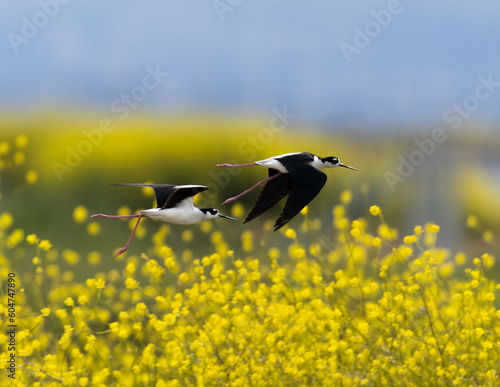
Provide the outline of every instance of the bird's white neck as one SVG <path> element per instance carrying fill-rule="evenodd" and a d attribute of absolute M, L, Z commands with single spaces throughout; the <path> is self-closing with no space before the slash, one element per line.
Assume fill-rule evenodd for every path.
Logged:
<path fill-rule="evenodd" d="M 314 158 L 314 159 L 311 163 L 312 166 L 318 169 L 322 169 L 330 166 L 324 162 L 323 161 L 321 158 L 315 155 Z"/>

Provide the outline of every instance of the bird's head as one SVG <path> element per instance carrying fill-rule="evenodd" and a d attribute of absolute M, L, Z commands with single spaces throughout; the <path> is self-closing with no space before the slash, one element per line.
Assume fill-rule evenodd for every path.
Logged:
<path fill-rule="evenodd" d="M 336 167 L 343 167 L 354 170 L 358 170 L 356 168 L 343 164 L 340 161 L 337 157 L 330 156 L 321 159 L 323 163 L 325 168 Z"/>
<path fill-rule="evenodd" d="M 204 219 L 213 219 L 219 217 L 220 217 L 232 220 L 236 220 L 237 219 L 221 214 L 218 209 L 212 208 L 200 208 L 200 210 L 204 215 Z"/>

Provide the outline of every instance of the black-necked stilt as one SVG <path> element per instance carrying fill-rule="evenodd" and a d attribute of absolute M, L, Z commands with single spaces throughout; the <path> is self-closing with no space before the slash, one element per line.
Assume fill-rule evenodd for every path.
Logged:
<path fill-rule="evenodd" d="M 258 165 L 269 169 L 269 177 L 263 180 L 236 196 L 228 199 L 221 204 L 225 204 L 235 200 L 261 185 L 265 185 L 254 206 L 243 223 L 248 222 L 266 211 L 287 195 L 289 196 L 283 209 L 274 226 L 274 231 L 279 229 L 299 213 L 309 202 L 315 198 L 325 184 L 327 176 L 319 169 L 333 167 L 343 167 L 355 170 L 357 169 L 341 163 L 337 157 L 328 157 L 322 158 L 307 152 L 285 154 L 247 164 L 218 164 L 219 167 L 241 167 Z"/>
<path fill-rule="evenodd" d="M 193 224 L 205 219 L 213 219 L 219 217 L 234 220 L 234 218 L 220 214 L 218 210 L 214 208 L 198 208 L 193 206 L 193 197 L 198 193 L 207 190 L 208 187 L 201 185 L 183 185 L 130 183 L 132 184 L 111 184 L 117 186 L 125 186 L 148 187 L 153 188 L 157 204 L 157 208 L 142 210 L 137 214 L 131 215 L 113 215 L 95 214 L 90 217 L 113 218 L 139 218 L 126 245 L 115 253 L 113 257 L 117 257 L 126 251 L 142 217 L 147 217 L 175 224 Z"/>

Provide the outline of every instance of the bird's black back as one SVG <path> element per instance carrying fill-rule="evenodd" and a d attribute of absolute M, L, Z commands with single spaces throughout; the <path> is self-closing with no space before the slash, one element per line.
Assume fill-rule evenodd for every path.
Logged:
<path fill-rule="evenodd" d="M 209 188 L 205 186 L 198 185 L 196 186 L 177 186 L 173 193 L 169 196 L 164 204 L 161 208 L 171 208 L 176 206 L 185 199 L 193 196 L 200 192 L 204 191 Z"/>
<path fill-rule="evenodd" d="M 288 165 L 292 166 L 293 165 L 305 165 L 313 162 L 314 160 L 315 155 L 311 153 L 307 152 L 302 152 L 300 153 L 291 154 L 284 156 L 283 156 L 277 159 L 288 170 Z"/>
<path fill-rule="evenodd" d="M 121 184 L 111 184 L 115 186 L 125 186 L 148 187 L 153 188 L 157 205 L 157 208 L 172 208 L 179 204 L 181 201 L 198 193 L 208 189 L 208 187 L 199 185 L 185 186 L 178 186 L 170 184 L 154 184 L 132 183 L 125 183 Z"/>

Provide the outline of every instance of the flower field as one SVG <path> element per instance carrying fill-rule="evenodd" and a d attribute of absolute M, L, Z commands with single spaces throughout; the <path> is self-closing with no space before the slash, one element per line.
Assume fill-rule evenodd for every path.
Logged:
<path fill-rule="evenodd" d="M 0 318 L 4 328 L 0 334 L 0 385 L 25 386 L 372 386 L 394 385 L 409 386 L 500 386 L 500 285 L 494 255 L 487 250 L 498 235 L 490 229 L 481 232 L 483 253 L 448 250 L 439 246 L 440 226 L 431 222 L 416 226 L 405 235 L 384 218 L 385 206 L 367 203 L 358 217 L 352 207 L 357 195 L 350 190 L 342 190 L 329 200 L 325 213 L 319 218 L 308 206 L 285 228 L 272 234 L 273 219 L 255 219 L 250 227 L 209 220 L 186 228 L 155 222 L 140 227 L 128 252 L 115 260 L 111 258 L 115 244 L 80 252 L 44 237 L 44 230 L 17 223 L 12 211 L 3 207 L 4 192 L 0 198 L 0 272 L 1 291 Z M 1 177 L 11 182 L 9 189 L 42 185 L 36 167 L 26 167 L 25 152 L 30 137 L 21 135 L 0 144 Z M 94 211 L 82 196 L 79 203 L 72 203 L 67 218 L 89 241 L 113 228 L 125 242 L 133 222 L 89 220 Z M 224 211 L 241 220 L 249 209 L 239 203 Z M 480 230 L 480 220 L 472 214 L 465 222 L 469 230 Z M 129 207 L 114 205 L 123 214 L 132 212 Z M 8 370 L 9 365 L 14 353 L 15 369 Z M 15 335 L 10 334 L 8 325 L 15 325 Z"/>

